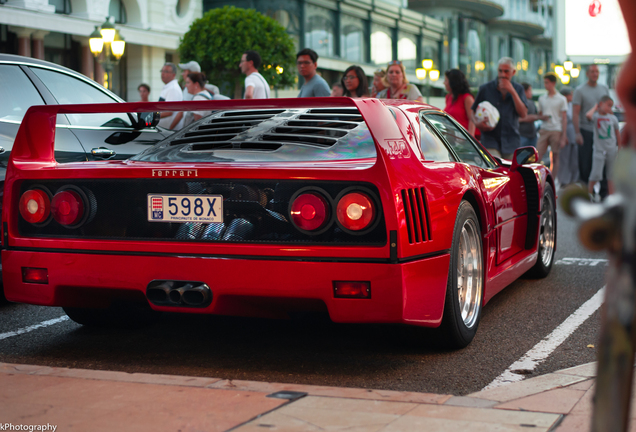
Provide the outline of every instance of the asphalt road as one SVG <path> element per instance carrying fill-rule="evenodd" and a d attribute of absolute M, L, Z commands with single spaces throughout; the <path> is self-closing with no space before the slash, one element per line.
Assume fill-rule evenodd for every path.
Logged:
<path fill-rule="evenodd" d="M 65 315 L 61 309 L 15 304 L 0 304 L 0 361 L 4 362 L 131 372 L 186 375 L 262 381 L 440 393 L 462 395 L 481 390 L 554 330 L 604 285 L 605 262 L 574 260 L 584 258 L 606 259 L 605 253 L 594 253 L 581 248 L 576 239 L 576 222 L 559 213 L 556 263 L 548 278 L 540 280 L 521 279 L 509 286 L 486 305 L 476 338 L 469 347 L 458 351 L 447 350 L 440 342 L 435 331 L 401 326 L 336 324 L 320 319 L 307 318 L 289 321 L 171 314 L 164 314 L 151 326 L 139 330 L 97 329 L 85 328 L 69 320 L 21 333 L 30 326 Z M 530 377 L 596 360 L 596 347 L 600 324 L 600 315 L 598 309 L 532 372 L 526 375 Z"/>

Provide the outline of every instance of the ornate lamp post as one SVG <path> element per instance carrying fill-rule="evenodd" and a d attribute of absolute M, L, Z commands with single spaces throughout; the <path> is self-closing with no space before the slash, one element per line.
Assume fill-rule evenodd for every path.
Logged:
<path fill-rule="evenodd" d="M 103 67 L 107 74 L 107 88 L 112 91 L 112 71 L 123 55 L 125 50 L 125 42 L 117 30 L 110 21 L 110 17 L 105 21 L 100 28 L 96 26 L 95 30 L 89 37 L 89 45 L 91 51 Z"/>
<path fill-rule="evenodd" d="M 439 70 L 433 69 L 433 60 L 427 59 L 422 61 L 423 68 L 416 69 L 416 75 L 418 79 L 422 80 L 427 77 L 427 104 L 430 104 L 430 93 L 431 81 L 437 81 L 440 76 Z"/>
<path fill-rule="evenodd" d="M 564 85 L 570 84 L 571 78 L 578 78 L 580 73 L 580 69 L 575 67 L 572 61 L 567 60 L 561 65 L 556 65 L 554 68 L 555 73 L 559 78 Z"/>

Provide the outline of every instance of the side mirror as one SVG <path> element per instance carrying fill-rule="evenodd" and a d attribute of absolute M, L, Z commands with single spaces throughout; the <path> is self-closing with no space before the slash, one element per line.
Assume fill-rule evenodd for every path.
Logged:
<path fill-rule="evenodd" d="M 530 163 L 537 163 L 539 160 L 537 149 L 533 147 L 522 147 L 515 150 L 512 160 L 511 171 L 515 171 L 522 165 Z"/>
<path fill-rule="evenodd" d="M 160 120 L 160 112 L 143 112 L 141 113 L 132 113 L 131 116 L 133 119 L 133 128 L 137 130 L 142 129 L 148 128 L 152 128 L 157 126 Z"/>

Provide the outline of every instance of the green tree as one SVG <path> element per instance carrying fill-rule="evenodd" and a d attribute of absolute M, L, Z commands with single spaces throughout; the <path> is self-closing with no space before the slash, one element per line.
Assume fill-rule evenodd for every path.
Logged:
<path fill-rule="evenodd" d="M 239 65 L 242 54 L 247 50 L 256 50 L 264 61 L 258 70 L 271 86 L 283 87 L 292 85 L 296 82 L 295 65 L 295 51 L 293 39 L 278 22 L 252 9 L 243 9 L 230 6 L 210 10 L 199 19 L 195 20 L 182 38 L 179 48 L 180 59 L 185 62 L 197 60 L 211 83 L 231 83 L 234 90 L 234 98 L 240 98 L 245 76 L 240 72 Z"/>

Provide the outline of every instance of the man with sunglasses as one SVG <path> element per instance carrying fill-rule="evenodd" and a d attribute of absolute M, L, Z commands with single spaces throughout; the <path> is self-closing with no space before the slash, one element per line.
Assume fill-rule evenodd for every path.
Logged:
<path fill-rule="evenodd" d="M 323 97 L 330 96 L 331 92 L 328 84 L 321 76 L 316 73 L 318 55 L 313 49 L 306 48 L 297 53 L 297 66 L 300 77 L 301 75 L 305 81 L 297 97 Z"/>

